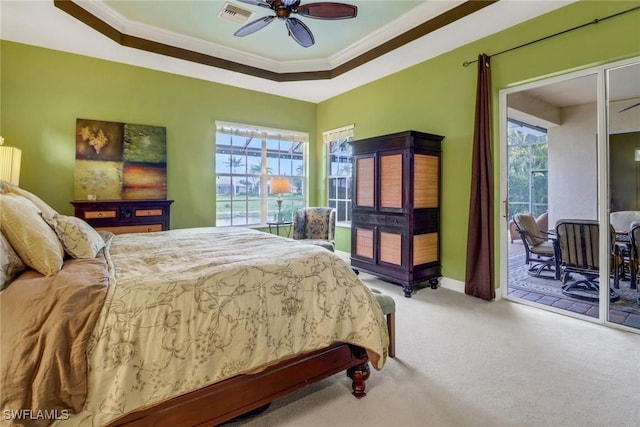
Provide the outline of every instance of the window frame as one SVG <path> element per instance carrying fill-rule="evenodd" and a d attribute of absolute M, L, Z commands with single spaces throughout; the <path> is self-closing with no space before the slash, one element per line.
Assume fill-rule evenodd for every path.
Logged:
<path fill-rule="evenodd" d="M 349 125 L 343 127 L 323 132 L 323 141 L 326 146 L 326 189 L 327 187 L 326 200 L 327 206 L 336 208 L 337 217 L 336 224 L 343 226 L 350 226 L 351 222 L 352 192 L 353 179 L 352 158 L 352 148 L 348 143 L 354 140 L 354 125 Z M 341 172 L 335 173 L 331 168 L 336 164 L 346 163 L 344 159 L 348 159 L 349 166 L 348 173 L 344 173 L 344 168 Z M 335 154 L 332 150 L 336 143 L 344 147 L 348 147 L 348 153 Z M 339 183 L 342 179 L 345 183 L 345 191 L 341 192 Z M 335 157 L 337 161 L 332 161 Z"/>
<path fill-rule="evenodd" d="M 283 221 L 291 221 L 293 210 L 306 206 L 307 178 L 308 133 L 243 124 L 216 121 L 214 165 L 214 173 L 216 181 L 216 211 L 215 226 L 225 226 L 262 227 L 277 220 L 277 194 L 269 193 L 269 179 L 276 177 L 288 177 L 291 183 L 291 193 L 282 194 L 282 202 Z M 255 162 L 259 156 L 259 163 Z"/>

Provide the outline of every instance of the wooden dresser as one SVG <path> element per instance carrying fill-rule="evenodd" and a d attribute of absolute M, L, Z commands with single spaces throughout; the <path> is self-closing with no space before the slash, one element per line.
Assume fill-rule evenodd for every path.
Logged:
<path fill-rule="evenodd" d="M 354 268 L 364 270 L 403 286 L 404 296 L 410 297 L 416 283 L 428 280 L 432 288 L 436 288 L 441 275 L 440 256 L 440 200 L 441 146 L 442 136 L 412 131 L 407 131 L 352 142 L 353 154 L 352 236 L 351 263 Z"/>
<path fill-rule="evenodd" d="M 71 201 L 75 209 L 74 215 L 84 220 L 97 230 L 104 230 L 119 234 L 123 233 L 163 231 L 170 229 L 170 206 L 173 200 L 102 200 L 98 201 Z"/>

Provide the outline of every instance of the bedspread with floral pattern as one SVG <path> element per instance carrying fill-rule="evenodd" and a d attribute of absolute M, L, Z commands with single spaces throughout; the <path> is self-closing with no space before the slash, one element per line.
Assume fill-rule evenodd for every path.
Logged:
<path fill-rule="evenodd" d="M 243 373 L 250 373 L 292 356 L 326 347 L 335 342 L 346 342 L 366 348 L 373 367 L 380 370 L 386 360 L 388 340 L 383 314 L 370 292 L 339 257 L 325 249 L 253 230 L 237 228 L 195 228 L 154 233 L 117 235 L 105 250 L 112 280 L 100 317 L 89 342 L 88 355 L 90 368 L 88 398 L 83 411 L 56 425 L 102 425 L 139 407 L 150 405 Z"/>

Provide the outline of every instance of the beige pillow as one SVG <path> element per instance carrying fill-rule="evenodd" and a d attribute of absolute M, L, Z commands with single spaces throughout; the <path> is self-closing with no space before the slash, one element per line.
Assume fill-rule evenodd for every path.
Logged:
<path fill-rule="evenodd" d="M 0 179 L 0 194 L 6 193 L 10 191 L 10 190 L 13 185 L 6 181 Z"/>
<path fill-rule="evenodd" d="M 39 214 L 40 210 L 29 200 L 16 194 L 0 194 L 0 229 L 16 252 L 25 264 L 42 274 L 48 276 L 54 275 L 62 268 L 64 256 L 64 250 L 56 234 L 42 218 Z"/>
<path fill-rule="evenodd" d="M 11 246 L 6 238 L 0 232 L 0 290 L 4 289 L 16 276 L 26 268 L 26 266 Z"/>
<path fill-rule="evenodd" d="M 43 213 L 42 216 L 47 223 L 51 226 L 57 235 L 65 250 L 72 258 L 95 258 L 98 252 L 105 246 L 105 242 L 98 232 L 82 219 L 73 216 L 55 215 L 51 217 Z"/>
<path fill-rule="evenodd" d="M 0 184 L 0 193 L 11 193 L 16 194 L 25 198 L 32 202 L 37 208 L 41 212 L 45 213 L 51 217 L 58 213 L 40 198 L 34 194 L 28 191 L 23 189 L 16 185 L 9 183 L 3 180 Z"/>

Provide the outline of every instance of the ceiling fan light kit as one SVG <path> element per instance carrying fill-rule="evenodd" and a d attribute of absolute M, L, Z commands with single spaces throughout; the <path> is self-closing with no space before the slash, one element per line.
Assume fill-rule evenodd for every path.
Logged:
<path fill-rule="evenodd" d="M 243 37 L 253 33 L 263 28 L 272 22 L 276 17 L 284 21 L 290 36 L 299 44 L 304 47 L 312 46 L 315 42 L 314 36 L 308 26 L 299 19 L 290 15 L 297 14 L 302 17 L 325 20 L 337 20 L 355 18 L 357 15 L 357 7 L 352 5 L 342 3 L 328 2 L 318 2 L 301 5 L 299 0 L 239 0 L 241 2 L 269 9 L 273 11 L 275 15 L 263 17 L 248 23 L 239 28 L 233 35 Z"/>

